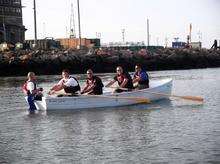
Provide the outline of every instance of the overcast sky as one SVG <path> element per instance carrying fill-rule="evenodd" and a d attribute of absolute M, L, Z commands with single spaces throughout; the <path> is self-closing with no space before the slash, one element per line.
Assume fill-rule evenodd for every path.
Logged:
<path fill-rule="evenodd" d="M 155 45 L 159 44 L 164 46 L 166 36 L 168 39 L 169 46 L 175 37 L 179 37 L 181 41 L 186 41 L 186 38 L 189 32 L 189 24 L 192 23 L 192 41 L 198 41 L 200 37 L 204 47 L 209 48 L 213 43 L 214 39 L 220 40 L 220 0 L 80 0 L 81 16 L 81 25 L 82 37 L 91 38 L 95 38 L 97 32 L 101 34 L 102 43 L 115 42 L 122 41 L 122 29 L 125 29 L 125 41 L 132 41 L 136 42 L 141 41 L 147 42 L 147 17 L 150 22 L 150 44 Z M 37 16 L 38 38 L 50 37 L 59 38 L 67 37 L 67 28 L 69 32 L 70 25 L 71 5 L 73 2 L 77 35 L 78 36 L 77 4 L 77 0 L 36 0 L 37 8 Z M 26 34 L 26 39 L 34 39 L 33 0 L 22 0 L 23 10 L 23 14 L 24 24 L 27 29 Z"/>

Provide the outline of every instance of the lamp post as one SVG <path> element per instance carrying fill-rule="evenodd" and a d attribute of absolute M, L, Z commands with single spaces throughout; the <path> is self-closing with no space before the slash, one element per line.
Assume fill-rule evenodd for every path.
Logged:
<path fill-rule="evenodd" d="M 149 19 L 147 19 L 147 46 L 150 46 L 150 40 L 149 27 Z"/>
<path fill-rule="evenodd" d="M 81 50 L 81 30 L 80 17 L 80 9 L 79 0 L 77 0 L 78 12 L 78 19 L 79 33 L 79 47 Z"/>
<path fill-rule="evenodd" d="M 37 43 L 37 26 L 36 13 L 36 4 L 35 0 L 33 1 L 34 5 L 34 9 L 33 7 L 34 13 L 34 28 L 35 34 L 35 38 L 34 43 L 36 47 Z"/>
<path fill-rule="evenodd" d="M 122 41 L 124 45 L 125 43 L 125 29 L 122 29 Z"/>

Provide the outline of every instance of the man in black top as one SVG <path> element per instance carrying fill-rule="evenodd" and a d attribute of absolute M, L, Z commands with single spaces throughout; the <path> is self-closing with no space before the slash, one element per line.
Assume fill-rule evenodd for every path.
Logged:
<path fill-rule="evenodd" d="M 129 73 L 128 72 L 124 72 L 122 67 L 120 66 L 119 65 L 116 69 L 117 74 L 114 78 L 114 80 L 113 80 L 106 85 L 106 87 L 111 87 L 109 86 L 113 85 L 117 80 L 119 88 L 114 91 L 119 93 L 120 92 L 126 91 L 126 90 L 123 89 L 128 89 L 127 91 L 129 91 L 133 89 L 133 86 L 132 79 Z"/>
<path fill-rule="evenodd" d="M 93 71 L 90 69 L 88 70 L 87 71 L 87 77 L 86 84 L 84 88 L 81 92 L 81 94 L 85 94 L 86 92 L 86 94 L 101 95 L 103 92 L 103 88 L 104 86 L 101 79 L 98 77 L 93 75 Z"/>

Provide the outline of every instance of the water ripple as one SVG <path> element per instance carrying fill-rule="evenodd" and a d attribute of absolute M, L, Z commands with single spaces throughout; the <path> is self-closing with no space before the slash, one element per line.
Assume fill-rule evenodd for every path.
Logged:
<path fill-rule="evenodd" d="M 108 163 L 178 163 L 220 163 L 220 102 L 219 68 L 214 69 L 186 70 L 176 71 L 166 71 L 150 72 L 151 77 L 155 79 L 160 79 L 168 77 L 174 79 L 173 84 L 173 94 L 182 95 L 197 95 L 205 98 L 205 104 L 200 104 L 195 102 L 178 99 L 174 99 L 158 102 L 154 104 L 140 105 L 102 110 L 98 109 L 58 112 L 39 112 L 34 115 L 27 115 L 27 106 L 20 89 L 25 77 L 0 78 L 0 101 L 1 105 L 0 110 L 0 163 Z M 48 90 L 55 80 L 59 80 L 59 76 L 40 76 L 40 85 Z M 100 74 L 105 81 L 113 76 L 113 74 Z M 84 74 L 79 76 L 85 78 Z M 85 79 L 81 79 L 82 84 Z"/>

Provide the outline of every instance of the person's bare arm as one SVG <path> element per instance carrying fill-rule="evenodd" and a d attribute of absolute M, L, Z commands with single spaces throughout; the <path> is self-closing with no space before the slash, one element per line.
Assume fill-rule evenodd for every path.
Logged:
<path fill-rule="evenodd" d="M 60 82 L 57 84 L 56 84 L 50 89 L 49 94 L 53 94 L 54 92 L 62 90 L 64 87 L 63 81 L 62 83 Z"/>
<path fill-rule="evenodd" d="M 87 92 L 88 92 L 89 86 L 87 83 L 86 85 L 81 92 L 81 94 L 83 94 Z"/>
<path fill-rule="evenodd" d="M 140 77 L 139 76 L 135 78 L 131 81 L 134 83 L 139 82 L 140 81 Z"/>
<path fill-rule="evenodd" d="M 128 79 L 126 77 L 120 86 L 122 88 L 124 88 L 128 81 Z"/>
<path fill-rule="evenodd" d="M 109 87 L 115 83 L 117 81 L 113 80 L 109 82 L 105 87 Z"/>

